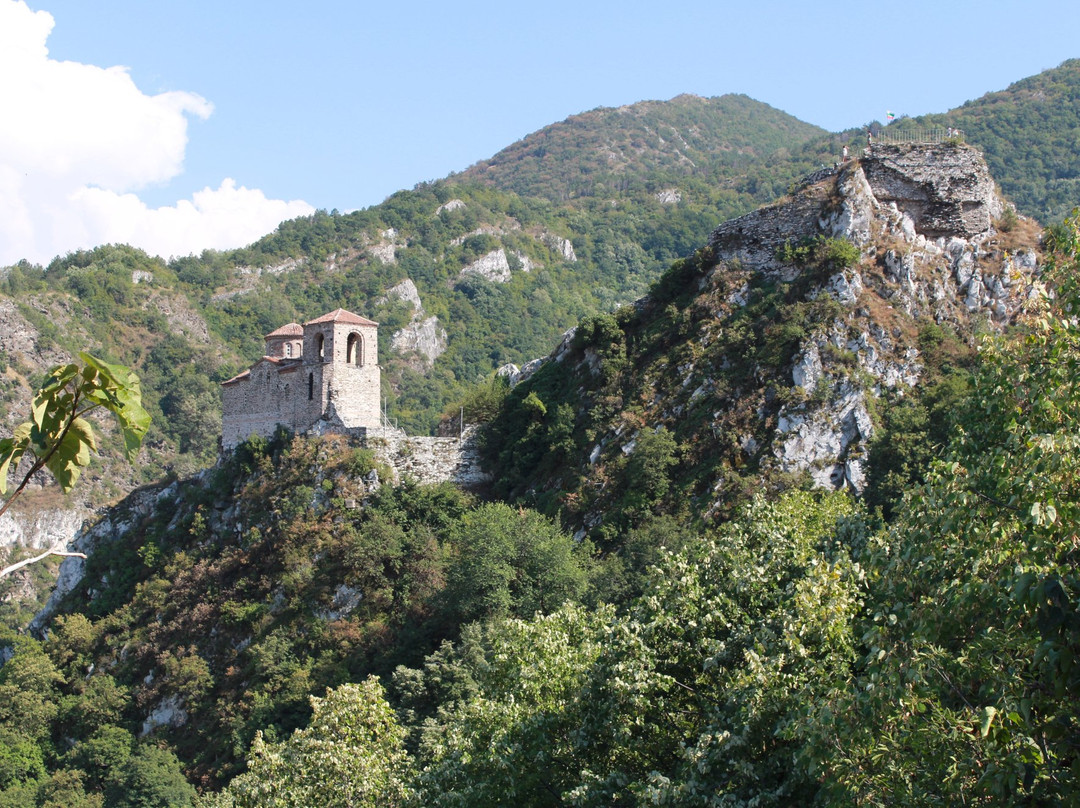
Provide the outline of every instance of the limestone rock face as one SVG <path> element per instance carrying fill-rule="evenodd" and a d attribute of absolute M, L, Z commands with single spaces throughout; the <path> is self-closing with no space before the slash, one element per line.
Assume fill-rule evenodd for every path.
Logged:
<path fill-rule="evenodd" d="M 1006 250 L 1000 246 L 993 223 L 1004 209 L 980 152 L 959 144 L 874 145 L 859 159 L 810 175 L 785 200 L 719 226 L 710 242 L 721 263 L 715 272 L 765 273 L 790 283 L 802 270 L 783 263 L 777 253 L 784 244 L 822 236 L 846 239 L 862 249 L 860 262 L 815 284 L 806 299 L 829 295 L 843 305 L 851 314 L 805 340 L 791 367 L 792 383 L 813 399 L 782 407 L 772 452 L 784 471 L 806 470 L 818 485 L 863 488 L 866 442 L 873 430 L 865 401 L 884 389 L 916 385 L 922 370 L 917 349 L 899 337 L 903 329 L 883 325 L 881 316 L 896 321 L 890 310 L 913 318 L 928 318 L 957 327 L 970 325 L 972 316 L 1006 324 L 1040 293 L 1038 258 L 1032 248 Z M 727 295 L 730 305 L 746 305 L 746 283 Z M 864 373 L 861 383 L 835 359 L 855 363 Z"/>
<path fill-rule="evenodd" d="M 407 326 L 393 334 L 391 342 L 391 349 L 398 353 L 406 353 L 415 352 L 423 356 L 429 367 L 447 348 L 447 332 L 441 325 L 437 317 L 433 316 L 419 320 L 415 320 Z"/>
<path fill-rule="evenodd" d="M 381 239 L 379 242 L 369 245 L 367 249 L 371 256 L 386 264 L 392 264 L 396 263 L 396 253 L 398 249 L 406 245 L 399 240 L 397 231 L 393 228 L 389 228 L 381 232 Z"/>
<path fill-rule="evenodd" d="M 511 279 L 511 270 L 505 250 L 500 248 L 481 257 L 461 270 L 458 276 L 459 281 L 470 275 L 476 275 L 493 282 L 504 283 Z"/>
<path fill-rule="evenodd" d="M 151 511 L 158 500 L 171 496 L 177 490 L 174 483 L 159 489 L 150 488 L 137 490 L 128 496 L 121 507 L 112 509 L 109 514 L 92 525 L 82 527 L 64 544 L 67 550 L 89 554 L 101 544 L 114 541 L 133 530 L 137 530 L 143 518 Z M 62 599 L 83 580 L 87 561 L 78 557 L 66 557 L 61 564 L 55 588 L 42 610 L 37 613 L 28 626 L 29 631 L 36 633 L 42 631 L 55 613 Z"/>
<path fill-rule="evenodd" d="M 410 324 L 391 335 L 391 350 L 400 354 L 415 353 L 423 357 L 424 365 L 429 368 L 434 362 L 447 348 L 448 335 L 436 316 L 427 317 L 415 283 L 407 278 L 387 291 L 386 296 L 376 303 L 382 303 L 393 297 L 406 303 L 414 310 Z"/>
<path fill-rule="evenodd" d="M 916 232 L 928 238 L 955 236 L 968 239 L 987 233 L 993 220 L 1001 216 L 1003 208 L 984 160 L 978 150 L 953 144 L 942 144 L 937 146 L 893 145 L 877 145 L 859 162 L 875 198 L 882 204 L 893 203 L 912 219 Z"/>
<path fill-rule="evenodd" d="M 827 169 L 808 176 L 791 198 L 720 225 L 713 234 L 710 242 L 722 260 L 741 259 L 760 269 L 780 269 L 775 252 L 786 241 L 814 235 L 845 236 L 860 247 L 868 243 L 872 235 L 871 222 L 887 208 L 897 211 L 904 222 L 898 229 L 911 241 L 918 235 L 927 240 L 953 237 L 968 240 L 989 234 L 993 220 L 1001 215 L 1003 207 L 983 158 L 977 150 L 958 144 L 937 145 L 875 146 L 863 157 L 835 169 Z"/>
<path fill-rule="evenodd" d="M 439 214 L 445 211 L 452 211 L 465 208 L 466 204 L 462 199 L 454 198 L 439 206 L 436 210 L 436 214 Z"/>
<path fill-rule="evenodd" d="M 778 420 L 779 444 L 777 455 L 784 471 L 807 470 L 818 487 L 836 488 L 848 485 L 860 491 L 864 483 L 861 460 L 865 453 L 864 444 L 873 434 L 872 422 L 866 406 L 866 393 L 854 385 L 844 384 L 836 390 L 837 396 L 824 408 L 797 407 L 782 412 Z"/>
<path fill-rule="evenodd" d="M 407 278 L 386 291 L 387 298 L 393 297 L 408 304 L 415 310 L 424 311 L 417 287 L 411 279 Z"/>
<path fill-rule="evenodd" d="M 188 718 L 188 712 L 183 708 L 184 700 L 180 695 L 172 694 L 164 699 L 151 710 L 144 721 L 139 736 L 144 737 L 150 734 L 159 727 L 176 728 L 186 725 Z"/>
<path fill-rule="evenodd" d="M 541 238 L 542 243 L 559 254 L 566 262 L 576 262 L 577 258 L 572 244 L 569 240 L 549 233 L 544 233 Z"/>
<path fill-rule="evenodd" d="M 79 507 L 71 509 L 51 508 L 28 514 L 12 511 L 0 516 L 0 546 L 6 547 L 19 546 L 42 549 L 58 547 L 62 548 L 72 541 L 86 518 L 90 516 L 90 511 Z"/>

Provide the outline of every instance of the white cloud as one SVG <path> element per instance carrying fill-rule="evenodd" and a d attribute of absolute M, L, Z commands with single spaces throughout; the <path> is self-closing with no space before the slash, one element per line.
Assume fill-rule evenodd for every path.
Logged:
<path fill-rule="evenodd" d="M 0 0 L 0 267 L 24 258 L 43 264 L 58 254 L 111 242 L 125 242 L 163 256 L 242 246 L 269 232 L 283 219 L 309 214 L 314 209 L 303 201 L 268 200 L 261 191 L 238 187 L 228 178 L 216 189 L 207 188 L 171 207 L 149 208 L 134 193 L 149 184 L 165 182 L 181 173 L 188 137 L 188 115 L 208 118 L 214 107 L 195 93 L 175 92 L 147 95 L 139 90 L 124 67 L 105 68 L 49 58 L 46 42 L 55 22 L 48 12 L 33 12 L 20 0 Z"/>

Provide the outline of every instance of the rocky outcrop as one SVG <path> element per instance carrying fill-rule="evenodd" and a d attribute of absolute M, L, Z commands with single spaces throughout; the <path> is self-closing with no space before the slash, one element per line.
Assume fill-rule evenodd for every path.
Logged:
<path fill-rule="evenodd" d="M 807 471 L 818 486 L 862 488 L 865 482 L 864 459 L 873 428 L 866 402 L 884 389 L 916 385 L 922 370 L 917 350 L 892 321 L 901 311 L 908 319 L 927 318 L 968 329 L 976 316 L 1007 324 L 1041 293 L 1038 258 L 1032 245 L 1009 251 L 1001 248 L 993 223 L 1004 208 L 980 153 L 962 144 L 874 146 L 860 159 L 811 175 L 785 200 L 719 226 L 709 242 L 721 261 L 714 273 L 763 272 L 789 283 L 803 270 L 783 261 L 780 247 L 818 237 L 846 239 L 862 249 L 861 261 L 818 282 L 807 294 L 807 300 L 828 294 L 850 313 L 806 339 L 792 365 L 791 382 L 809 400 L 795 400 L 779 409 L 773 453 L 783 471 Z M 746 306 L 749 286 L 745 282 L 726 297 L 729 305 Z M 851 359 L 864 374 L 860 377 L 850 372 Z"/>
<path fill-rule="evenodd" d="M 188 714 L 184 707 L 184 699 L 175 693 L 163 698 L 149 713 L 143 723 L 139 736 L 144 737 L 161 727 L 176 728 L 186 725 L 188 718 Z"/>
<path fill-rule="evenodd" d="M 570 240 L 550 233 L 542 233 L 541 240 L 543 244 L 560 255 L 565 262 L 577 262 L 576 254 Z"/>
<path fill-rule="evenodd" d="M 416 311 L 424 312 L 420 296 L 417 288 L 411 279 L 407 278 L 386 291 L 386 296 L 377 300 L 375 305 L 380 305 L 385 302 L 390 298 L 395 298 L 407 304 Z"/>
<path fill-rule="evenodd" d="M 370 245 L 367 248 L 369 255 L 385 264 L 395 264 L 397 259 L 396 255 L 398 249 L 407 246 L 399 241 L 397 229 L 389 228 L 381 233 L 381 241 Z"/>
<path fill-rule="evenodd" d="M 100 520 L 79 530 L 66 545 L 67 550 L 88 555 L 101 545 L 116 541 L 137 527 L 158 501 L 175 494 L 177 483 L 161 487 L 150 487 L 134 491 L 120 505 L 109 510 Z M 66 557 L 60 566 L 57 582 L 46 604 L 34 617 L 27 629 L 37 634 L 43 631 L 59 607 L 60 603 L 82 580 L 85 573 L 86 561 L 78 557 Z"/>
<path fill-rule="evenodd" d="M 465 208 L 466 204 L 462 199 L 454 198 L 439 206 L 436 210 L 436 215 L 437 215 L 445 211 L 452 211 Z"/>
<path fill-rule="evenodd" d="M 390 298 L 395 298 L 409 305 L 413 311 L 411 321 L 408 325 L 394 333 L 391 338 L 391 350 L 400 354 L 416 354 L 423 357 L 425 367 L 430 368 L 434 362 L 447 349 L 447 333 L 435 316 L 428 317 L 423 307 L 417 288 L 411 279 L 407 278 L 388 290 L 386 296 L 375 303 L 378 305 L 384 303 Z"/>
<path fill-rule="evenodd" d="M 912 220 L 916 232 L 929 239 L 957 237 L 967 239 L 987 234 L 994 220 L 1001 216 L 1003 207 L 982 155 L 975 149 L 957 144 L 933 145 L 875 145 L 856 165 L 864 174 L 875 199 L 882 205 L 894 204 Z"/>
<path fill-rule="evenodd" d="M 0 517 L 0 547 L 8 547 L 19 546 L 38 549 L 65 547 L 72 541 L 85 521 L 92 513 L 87 509 L 77 506 L 70 509 L 50 508 L 24 513 L 12 510 Z"/>
<path fill-rule="evenodd" d="M 457 279 L 460 282 L 470 275 L 481 277 L 491 282 L 504 283 L 511 279 L 511 270 L 507 255 L 503 247 L 490 252 L 464 267 L 460 272 Z"/>
<path fill-rule="evenodd" d="M 301 258 L 289 258 L 280 263 L 263 267 L 256 267 L 241 265 L 236 267 L 236 273 L 240 276 L 253 276 L 258 277 L 264 275 L 280 275 L 289 273 L 301 268 L 305 265 L 305 259 Z"/>
<path fill-rule="evenodd" d="M 432 316 L 422 319 L 416 319 L 407 326 L 394 333 L 391 340 L 391 349 L 397 353 L 403 354 L 416 353 L 424 358 L 426 367 L 430 367 L 438 357 L 447 350 L 447 332 L 441 325 L 437 317 Z"/>

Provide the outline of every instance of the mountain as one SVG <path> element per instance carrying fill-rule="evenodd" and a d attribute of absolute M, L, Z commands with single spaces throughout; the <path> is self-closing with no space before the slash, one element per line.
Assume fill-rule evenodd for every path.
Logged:
<path fill-rule="evenodd" d="M 958 489 L 944 491 L 939 514 L 910 510 L 897 493 L 943 473 L 929 468 L 953 422 L 996 452 L 1003 438 L 992 424 L 1017 429 L 1016 407 L 1032 407 L 1034 433 L 1016 437 L 1030 464 L 1023 490 L 1055 507 L 1074 508 L 1073 439 L 1061 444 L 1047 431 L 1068 403 L 1039 400 L 1043 377 L 990 377 L 991 389 L 968 399 L 974 338 L 1019 324 L 1041 301 L 1046 265 L 1035 223 L 1005 216 L 1005 207 L 978 151 L 959 143 L 873 147 L 869 155 L 814 173 L 781 200 L 723 224 L 690 256 L 674 263 L 647 295 L 611 314 L 588 315 L 534 374 L 507 391 L 497 380 L 486 449 L 506 503 L 482 503 L 452 487 L 386 486 L 387 472 L 372 454 L 336 436 L 250 441 L 220 464 L 191 478 L 138 491 L 86 532 L 51 608 L 51 636 L 40 644 L 22 637 L 0 673 L 0 687 L 36 699 L 0 716 L 0 738 L 22 767 L 0 784 L 42 795 L 64 783 L 85 799 L 129 793 L 140 798 L 174 783 L 180 770 L 211 791 L 243 768 L 219 805 L 255 805 L 268 791 L 305 782 L 382 783 L 381 777 L 340 771 L 339 761 L 364 761 L 375 743 L 420 804 L 499 804 L 516 787 L 531 804 L 611 804 L 628 794 L 660 794 L 668 805 L 691 789 L 770 804 L 825 798 L 876 777 L 876 790 L 903 781 L 908 723 L 887 709 L 915 697 L 936 720 L 937 710 L 962 709 L 941 736 L 956 746 L 957 724 L 991 731 L 995 713 L 932 690 L 941 663 L 972 699 L 989 678 L 1001 685 L 1000 653 L 1028 665 L 1026 650 L 995 646 L 986 664 L 940 658 L 940 644 L 962 646 L 1021 586 L 927 584 L 919 552 L 962 579 L 979 542 L 1013 519 L 979 559 L 1012 575 L 1051 570 L 1033 562 L 1002 472 L 987 501 L 964 488 L 966 468 L 983 469 L 977 445 L 960 442 Z M 1066 663 L 1033 672 L 1054 722 L 1067 714 L 1074 675 Z M 1071 649 L 1071 606 L 1060 624 L 1013 617 L 996 621 L 1036 641 Z M 974 788 L 988 753 L 982 745 L 960 766 L 957 788 Z M 875 496 L 898 533 L 880 533 L 878 518 L 858 508 L 850 492 Z M 933 605 L 950 597 L 963 630 L 960 641 Z M 1016 360 L 1026 373 L 1050 373 L 1057 354 Z M 914 694 L 893 692 L 914 665 L 927 678 Z M 879 775 L 878 742 L 895 746 L 895 771 Z M 1031 781 L 1059 795 L 1066 765 L 1053 778 L 1038 768 Z M 368 675 L 366 701 L 333 710 Z M 906 644 L 937 630 L 934 647 L 906 655 Z M 891 689 L 883 707 L 862 676 Z M 1041 318 L 1050 328 L 1076 329 L 1062 317 Z M 1010 454 L 987 456 L 995 469 L 1008 466 Z M 974 538 L 963 535 L 969 518 L 980 521 Z M 863 727 L 869 715 L 878 730 L 868 742 Z M 939 523 L 948 543 L 920 526 Z"/>
<path fill-rule="evenodd" d="M 523 364 L 547 353 L 562 333 L 588 315 L 612 311 L 640 297 L 673 262 L 696 251 L 717 223 L 775 200 L 809 172 L 836 160 L 844 141 L 861 148 L 862 132 L 829 135 L 741 95 L 709 99 L 682 97 L 584 113 L 538 132 L 460 175 L 395 194 L 379 206 L 351 213 L 324 212 L 282 224 L 275 232 L 244 249 L 162 261 L 125 246 L 109 245 L 58 258 L 45 268 L 24 263 L 0 271 L 0 367 L 7 382 L 0 391 L 0 416 L 9 427 L 20 421 L 32 386 L 47 368 L 86 348 L 138 369 L 155 422 L 136 471 L 108 456 L 86 478 L 74 516 L 49 487 L 33 493 L 19 522 L 0 525 L 0 536 L 39 543 L 69 532 L 91 510 L 162 474 L 186 475 L 214 461 L 219 405 L 216 384 L 254 361 L 267 331 L 344 306 L 380 321 L 387 335 L 382 356 L 388 411 L 409 432 L 428 433 L 500 365 Z M 993 174 L 1021 213 L 1053 220 L 1075 202 L 1076 61 L 940 115 L 893 125 L 953 125 L 965 130 L 968 142 L 984 146 Z"/>
<path fill-rule="evenodd" d="M 743 95 L 725 95 L 714 99 L 682 94 L 666 102 L 647 101 L 617 108 L 601 108 L 577 115 L 539 130 L 459 175 L 460 179 L 479 182 L 524 196 L 540 196 L 557 203 L 583 197 L 624 196 L 639 193 L 686 195 L 691 189 L 712 193 L 746 174 L 749 167 L 794 161 L 801 146 L 825 136 L 827 132 Z"/>

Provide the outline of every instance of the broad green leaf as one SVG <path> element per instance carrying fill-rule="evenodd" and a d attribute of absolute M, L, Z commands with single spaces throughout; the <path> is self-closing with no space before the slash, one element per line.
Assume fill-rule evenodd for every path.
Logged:
<path fill-rule="evenodd" d="M 17 466 L 28 445 L 29 423 L 25 423 L 16 428 L 14 437 L 0 440 L 0 494 L 6 494 L 9 468 Z"/>
<path fill-rule="evenodd" d="M 96 444 L 91 425 L 84 419 L 76 418 L 56 449 L 46 461 L 47 467 L 60 484 L 65 493 L 71 490 L 81 473 L 81 470 L 89 464 L 92 451 L 96 451 Z"/>

